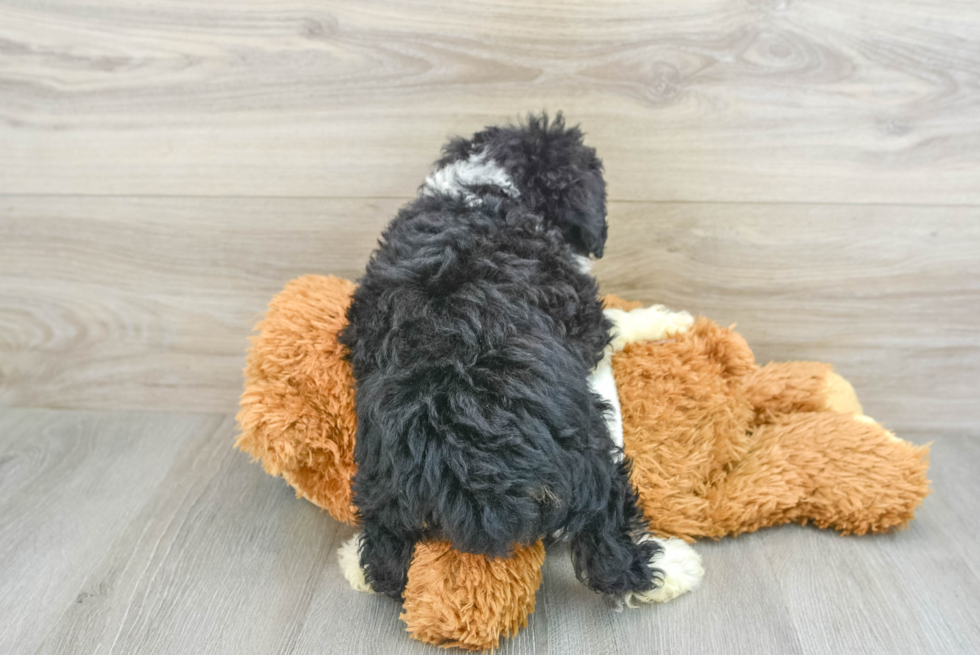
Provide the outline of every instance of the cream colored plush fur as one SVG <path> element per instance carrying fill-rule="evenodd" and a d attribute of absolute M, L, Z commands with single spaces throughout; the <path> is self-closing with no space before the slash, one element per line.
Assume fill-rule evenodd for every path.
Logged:
<path fill-rule="evenodd" d="M 693 315 L 685 311 L 675 312 L 661 305 L 653 306 L 626 311 L 614 308 L 605 309 L 605 315 L 614 323 L 612 347 L 613 351 L 620 351 L 628 343 L 647 341 L 659 341 L 688 331 L 694 323 Z"/>

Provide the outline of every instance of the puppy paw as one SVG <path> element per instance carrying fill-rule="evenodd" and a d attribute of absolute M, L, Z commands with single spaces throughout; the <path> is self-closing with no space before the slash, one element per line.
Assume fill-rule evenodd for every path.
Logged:
<path fill-rule="evenodd" d="M 621 600 L 626 607 L 634 608 L 644 604 L 666 602 L 696 588 L 702 580 L 704 572 L 700 557 L 690 545 L 677 537 L 659 541 L 664 549 L 655 554 L 651 561 L 651 566 L 663 571 L 663 578 L 658 585 L 651 589 L 640 592 L 629 592 Z"/>
<path fill-rule="evenodd" d="M 360 565 L 359 547 L 361 536 L 359 532 L 342 545 L 338 550 L 338 561 L 346 579 L 354 590 L 369 593 L 374 593 L 374 591 L 366 579 L 363 570 Z"/>

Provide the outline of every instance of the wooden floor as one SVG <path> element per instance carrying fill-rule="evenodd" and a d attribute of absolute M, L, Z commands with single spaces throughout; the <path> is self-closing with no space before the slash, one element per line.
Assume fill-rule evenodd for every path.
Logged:
<path fill-rule="evenodd" d="M 335 550 L 353 532 L 307 502 L 297 500 L 284 482 L 267 476 L 244 455 L 231 449 L 235 426 L 229 417 L 205 414 L 90 412 L 15 409 L 0 414 L 0 617 L 0 652 L 7 654 L 323 654 L 438 652 L 407 637 L 395 601 L 351 591 L 335 562 Z M 828 531 L 790 526 L 697 546 L 708 572 L 702 588 L 667 605 L 617 612 L 575 580 L 566 551 L 550 551 L 536 611 L 528 628 L 503 646 L 502 653 L 691 653 L 714 655 L 875 653 L 883 655 L 980 652 L 980 523 L 980 481 L 975 473 L 980 457 L 980 439 L 970 435 L 937 437 L 933 451 L 934 492 L 908 531 L 884 536 L 846 539 Z"/>
<path fill-rule="evenodd" d="M 868 414 L 911 441 L 934 441 L 934 491 L 908 532 L 883 537 L 846 539 L 794 526 L 700 546 L 709 572 L 703 589 L 667 606 L 617 614 L 574 582 L 566 556 L 552 552 L 532 624 L 503 650 L 522 653 L 980 653 L 979 501 L 980 429 L 980 4 L 972 0 L 689 0 L 417 2 L 413 0 L 89 0 L 0 0 L 0 653 L 436 653 L 404 636 L 394 603 L 350 592 L 335 565 L 334 549 L 349 533 L 231 449 L 247 337 L 271 297 L 289 278 L 309 272 L 357 277 L 383 225 L 416 190 L 445 138 L 538 109 L 565 110 L 604 158 L 609 186 L 610 242 L 596 271 L 605 290 L 738 324 L 760 360 L 827 360 L 854 383 Z"/>

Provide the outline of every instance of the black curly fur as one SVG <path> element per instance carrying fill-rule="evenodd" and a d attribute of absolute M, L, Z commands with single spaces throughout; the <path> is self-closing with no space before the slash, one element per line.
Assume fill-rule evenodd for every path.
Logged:
<path fill-rule="evenodd" d="M 659 546 L 655 541 L 637 542 L 646 527 L 630 482 L 628 462 L 615 463 L 604 417 L 608 407 L 590 391 L 587 380 L 610 338 L 595 279 L 579 270 L 574 254 L 601 256 L 606 236 L 605 193 L 601 162 L 576 128 L 566 128 L 560 118 L 532 117 L 519 126 L 489 128 L 470 139 L 455 139 L 446 146 L 439 167 L 483 151 L 509 173 L 521 195 L 512 199 L 495 187 L 471 188 L 479 203 L 444 194 L 422 195 L 402 209 L 384 233 L 348 310 L 349 327 L 340 335 L 355 372 L 358 421 L 354 502 L 364 529 L 360 553 L 365 576 L 375 590 L 397 598 L 403 593 L 415 543 L 422 538 L 446 538 L 460 551 L 506 557 L 514 547 L 560 531 L 569 537 L 577 575 L 594 590 L 615 595 L 652 588 L 661 573 L 648 565 Z"/>

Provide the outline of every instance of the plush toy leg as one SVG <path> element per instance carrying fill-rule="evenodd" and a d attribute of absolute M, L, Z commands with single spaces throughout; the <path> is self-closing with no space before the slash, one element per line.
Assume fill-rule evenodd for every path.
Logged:
<path fill-rule="evenodd" d="M 540 541 L 530 547 L 517 547 L 511 558 L 494 558 L 455 551 L 448 542 L 419 543 L 416 548 L 405 591 L 402 619 L 412 637 L 420 641 L 445 647 L 456 647 L 472 650 L 497 649 L 501 637 L 511 636 L 527 625 L 527 618 L 535 609 L 535 594 L 541 583 L 541 568 L 545 555 L 544 545 Z"/>
<path fill-rule="evenodd" d="M 756 429 L 749 454 L 709 493 L 714 537 L 751 531 L 770 525 L 791 521 L 812 522 L 820 527 L 833 527 L 846 534 L 880 532 L 905 525 L 913 518 L 915 509 L 928 493 L 928 446 L 919 447 L 900 440 L 870 419 L 833 412 L 811 412 L 784 415 Z"/>
<path fill-rule="evenodd" d="M 757 422 L 766 422 L 776 415 L 789 413 L 829 411 L 860 415 L 863 411 L 853 388 L 848 381 L 834 372 L 832 365 L 816 362 L 785 362 L 769 364 L 760 368 L 747 379 L 744 387 L 750 402 L 756 410 Z"/>
<path fill-rule="evenodd" d="M 914 511 L 929 493 L 928 466 L 928 446 L 916 446 L 898 438 L 868 417 L 833 414 L 823 415 L 799 415 L 786 417 L 779 429 L 803 434 L 812 428 L 809 449 L 817 447 L 826 462 L 810 462 L 812 467 L 805 470 L 814 482 L 814 491 L 801 506 L 801 518 L 811 521 L 821 527 L 833 527 L 847 534 L 864 534 L 868 532 L 882 532 L 897 527 L 905 527 L 914 516 Z"/>

